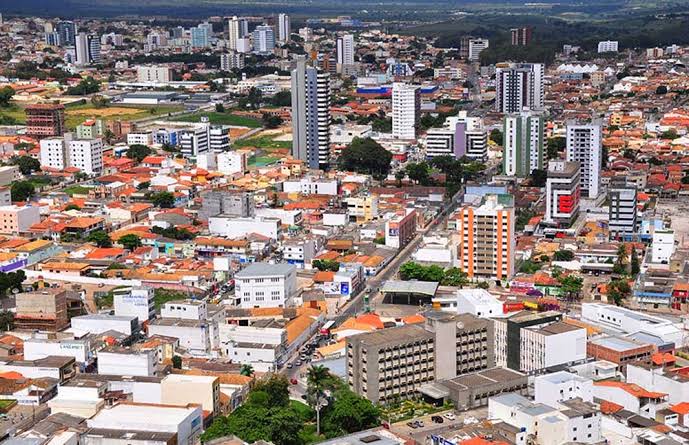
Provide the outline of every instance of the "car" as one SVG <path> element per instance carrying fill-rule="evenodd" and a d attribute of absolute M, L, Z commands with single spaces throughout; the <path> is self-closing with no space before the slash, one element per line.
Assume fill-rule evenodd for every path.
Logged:
<path fill-rule="evenodd" d="M 444 421 L 444 420 L 441 416 L 435 415 L 436 416 L 432 416 L 431 419 L 434 423 L 443 423 Z"/>
<path fill-rule="evenodd" d="M 297 379 L 296 378 L 292 378 L 291 377 L 290 382 L 293 385 L 297 385 L 298 383 Z"/>
<path fill-rule="evenodd" d="M 285 366 L 289 369 L 291 369 L 293 366 L 293 364 L 291 363 L 289 363 Z"/>
<path fill-rule="evenodd" d="M 302 365 L 302 361 L 301 360 L 297 360 L 295 363 L 295 366 L 300 366 Z"/>
<path fill-rule="evenodd" d="M 455 414 L 451 412 L 447 412 L 449 413 L 444 414 L 444 417 L 449 420 L 455 420 L 456 418 Z"/>
<path fill-rule="evenodd" d="M 9 418 L 10 417 L 6 414 L 0 414 L 0 420 L 8 420 Z"/>
<path fill-rule="evenodd" d="M 420 420 L 417 420 L 416 423 L 418 427 L 424 427 L 424 422 Z"/>
<path fill-rule="evenodd" d="M 418 426 L 416 422 L 407 422 L 407 424 L 406 425 L 411 428 L 414 429 L 418 428 Z"/>

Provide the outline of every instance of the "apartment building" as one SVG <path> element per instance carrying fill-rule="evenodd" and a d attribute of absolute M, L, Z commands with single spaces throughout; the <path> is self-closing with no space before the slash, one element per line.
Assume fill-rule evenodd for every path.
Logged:
<path fill-rule="evenodd" d="M 541 113 L 528 110 L 506 115 L 503 122 L 503 133 L 504 137 L 503 148 L 503 174 L 511 176 L 515 176 L 523 178 L 527 177 L 536 169 L 540 170 L 544 169 L 544 119 Z"/>
<path fill-rule="evenodd" d="M 296 273 L 296 266 L 289 264 L 254 263 L 235 274 L 235 294 L 240 299 L 240 307 L 247 308 L 286 307 L 290 306 L 297 290 Z"/>
<path fill-rule="evenodd" d="M 385 245 L 389 247 L 398 248 L 403 248 L 412 240 L 416 233 L 417 217 L 416 211 L 412 209 L 406 209 L 396 213 L 386 215 L 385 226 Z"/>
<path fill-rule="evenodd" d="M 137 66 L 137 78 L 138 82 L 145 83 L 169 83 L 172 79 L 172 70 L 170 67 L 153 65 L 154 66 Z"/>
<path fill-rule="evenodd" d="M 569 227 L 576 219 L 579 213 L 580 191 L 580 166 L 578 162 L 555 161 L 549 161 L 548 166 L 546 185 L 546 210 L 544 220 L 545 222 L 565 227 Z"/>
<path fill-rule="evenodd" d="M 66 131 L 65 120 L 65 107 L 61 104 L 32 104 L 25 107 L 26 119 L 26 135 L 40 139 L 48 137 L 58 137 L 63 135 Z"/>
<path fill-rule="evenodd" d="M 28 206 L 7 205 L 3 206 L 0 206 L 0 233 L 7 234 L 15 234 L 26 233 L 31 226 L 40 222 L 40 211 L 39 207 L 27 205 Z"/>
<path fill-rule="evenodd" d="M 437 380 L 446 380 L 461 375 L 489 368 L 495 364 L 490 346 L 493 334 L 491 322 L 467 314 L 457 315 L 440 312 L 427 312 L 425 325 L 406 325 L 347 337 L 347 381 L 352 390 L 375 403 L 385 403 L 414 396 L 421 385 Z"/>
<path fill-rule="evenodd" d="M 72 139 L 70 135 L 63 138 L 47 138 L 40 141 L 40 165 L 58 170 L 63 170 L 69 167 L 75 167 L 87 174 L 93 174 L 100 173 L 103 168 L 103 144 L 101 138 L 89 139 Z"/>
<path fill-rule="evenodd" d="M 392 136 L 397 139 L 410 140 L 416 139 L 416 131 L 419 124 L 420 112 L 420 90 L 418 86 L 398 82 L 394 82 L 392 90 Z"/>
<path fill-rule="evenodd" d="M 345 198 L 345 202 L 347 205 L 347 209 L 350 219 L 354 219 L 357 223 L 368 222 L 378 218 L 379 214 L 378 209 L 378 196 L 367 196 L 365 197 L 351 197 Z"/>
<path fill-rule="evenodd" d="M 597 121 L 587 124 L 581 124 L 574 121 L 568 121 L 566 129 L 566 160 L 570 162 L 578 162 L 580 166 L 581 191 L 584 196 L 594 199 L 598 196 L 600 188 L 600 175 L 602 167 L 602 144 L 601 123 Z"/>
<path fill-rule="evenodd" d="M 50 331 L 54 332 L 62 330 L 69 326 L 69 320 L 67 312 L 67 298 L 65 290 L 49 289 L 44 288 L 41 291 L 20 293 L 16 295 L 16 305 L 14 325 L 15 329 L 32 331 L 37 330 Z"/>
<path fill-rule="evenodd" d="M 541 110 L 544 106 L 544 74 L 545 68 L 544 64 L 536 63 L 505 63 L 496 65 L 496 90 L 495 111 L 503 113 L 515 113 L 520 112 L 525 108 L 536 110 Z"/>
<path fill-rule="evenodd" d="M 467 205 L 459 210 L 458 227 L 460 242 L 458 255 L 459 265 L 471 279 L 482 278 L 502 281 L 510 278 L 514 273 L 515 237 L 514 238 L 515 219 L 514 199 L 512 195 L 502 194 L 486 194 L 479 205 Z"/>
<path fill-rule="evenodd" d="M 613 179 L 608 187 L 609 215 L 609 229 L 612 237 L 623 238 L 632 235 L 636 233 L 637 223 L 637 188 L 633 183 L 626 181 L 626 177 L 619 180 Z"/>

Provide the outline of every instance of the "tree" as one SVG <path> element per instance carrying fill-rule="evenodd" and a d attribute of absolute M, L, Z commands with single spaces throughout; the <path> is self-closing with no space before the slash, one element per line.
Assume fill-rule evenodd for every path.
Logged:
<path fill-rule="evenodd" d="M 289 382 L 285 376 L 277 374 L 273 374 L 269 379 L 257 382 L 254 386 L 254 390 L 259 391 L 264 391 L 269 397 L 268 403 L 270 407 L 283 406 L 287 406 L 289 402 Z"/>
<path fill-rule="evenodd" d="M 40 171 L 41 167 L 40 161 L 30 156 L 25 155 L 17 158 L 13 159 L 13 164 L 18 166 L 20 171 L 24 175 L 30 175 L 34 171 Z"/>
<path fill-rule="evenodd" d="M 445 271 L 443 279 L 441 281 L 442 286 L 453 286 L 461 288 L 469 283 L 468 275 L 461 269 L 454 267 Z"/>
<path fill-rule="evenodd" d="M 134 144 L 128 147 L 130 148 L 126 152 L 126 156 L 130 159 L 135 160 L 138 164 L 145 158 L 151 154 L 152 152 L 151 148 L 145 145 L 139 144 Z"/>
<path fill-rule="evenodd" d="M 560 278 L 561 291 L 567 295 L 568 299 L 578 298 L 583 287 L 583 280 L 581 277 L 571 274 Z"/>
<path fill-rule="evenodd" d="M 107 128 L 104 130 L 103 137 L 107 144 L 110 144 L 115 137 L 115 134 L 108 128 Z"/>
<path fill-rule="evenodd" d="M 618 246 L 617 252 L 617 256 L 615 262 L 614 268 L 613 269 L 613 273 L 620 274 L 626 274 L 627 254 L 626 245 L 623 243 Z"/>
<path fill-rule="evenodd" d="M 405 169 L 407 176 L 418 184 L 427 185 L 430 181 L 429 166 L 425 161 L 420 163 L 411 163 L 406 166 Z"/>
<path fill-rule="evenodd" d="M 674 128 L 671 128 L 661 133 L 660 137 L 663 139 L 668 139 L 673 140 L 679 138 L 679 134 L 677 132 Z"/>
<path fill-rule="evenodd" d="M 10 103 L 11 100 L 15 93 L 15 91 L 12 87 L 8 86 L 4 86 L 6 87 L 0 88 L 0 107 L 4 108 L 9 107 Z"/>
<path fill-rule="evenodd" d="M 559 153 L 563 151 L 566 147 L 566 137 L 552 137 L 547 140 L 547 159 L 555 159 L 559 157 Z"/>
<path fill-rule="evenodd" d="M 80 96 L 96 93 L 100 91 L 100 81 L 96 80 L 93 77 L 89 76 L 85 79 L 82 79 L 78 85 L 67 88 L 66 93 L 68 95 L 82 95 Z"/>
<path fill-rule="evenodd" d="M 331 271 L 336 272 L 339 270 L 340 264 L 339 262 L 335 260 L 322 259 L 312 260 L 312 266 L 316 268 L 321 271 Z"/>
<path fill-rule="evenodd" d="M 96 108 L 98 109 L 107 107 L 110 101 L 105 97 L 101 95 L 93 95 L 90 100 L 92 104 Z"/>
<path fill-rule="evenodd" d="M 247 98 L 248 106 L 254 109 L 256 109 L 260 107 L 262 100 L 262 92 L 258 88 L 252 87 L 249 91 Z"/>
<path fill-rule="evenodd" d="M 254 371 L 253 367 L 249 364 L 243 364 L 240 369 L 240 375 L 244 376 L 251 377 L 254 375 Z"/>
<path fill-rule="evenodd" d="M 324 414 L 323 425 L 323 429 L 327 437 L 335 437 L 360 431 L 369 429 L 380 424 L 379 420 L 380 412 L 370 401 L 357 395 L 347 388 L 343 388 L 335 392 L 333 397 L 333 401 Z"/>
<path fill-rule="evenodd" d="M 291 106 L 291 91 L 280 91 L 273 96 L 270 101 L 273 106 L 280 107 L 287 107 Z"/>
<path fill-rule="evenodd" d="M 570 250 L 559 250 L 554 253 L 553 258 L 556 261 L 572 261 L 574 258 L 574 252 Z"/>
<path fill-rule="evenodd" d="M 520 266 L 519 271 L 519 272 L 528 274 L 532 274 L 538 271 L 541 267 L 539 264 L 529 260 L 525 260 L 525 262 L 524 260 Z"/>
<path fill-rule="evenodd" d="M 11 186 L 11 197 L 12 201 L 27 201 L 35 192 L 35 187 L 31 182 L 27 181 L 14 181 Z"/>
<path fill-rule="evenodd" d="M 101 230 L 96 230 L 88 234 L 87 241 L 91 242 L 97 245 L 97 247 L 103 248 L 107 248 L 112 247 L 112 241 L 109 235 L 105 231 Z"/>
<path fill-rule="evenodd" d="M 160 192 L 152 195 L 151 198 L 151 202 L 156 206 L 162 208 L 170 208 L 174 207 L 175 202 L 175 198 L 173 194 L 169 192 Z"/>
<path fill-rule="evenodd" d="M 504 141 L 503 135 L 502 131 L 496 128 L 492 130 L 489 137 L 491 141 L 500 146 L 502 146 Z"/>
<path fill-rule="evenodd" d="M 547 171 L 543 169 L 534 169 L 531 173 L 531 186 L 536 187 L 545 187 L 547 178 Z"/>
<path fill-rule="evenodd" d="M 402 183 L 402 181 L 406 176 L 405 170 L 400 169 L 395 172 L 395 178 L 397 182 L 397 186 L 400 187 L 401 187 Z"/>
<path fill-rule="evenodd" d="M 276 115 L 269 114 L 265 112 L 262 116 L 262 125 L 268 129 L 274 129 L 280 127 L 283 123 L 283 119 Z"/>
<path fill-rule="evenodd" d="M 138 235 L 134 234 L 128 234 L 123 236 L 118 239 L 118 243 L 128 250 L 133 251 L 137 248 L 142 246 L 142 240 Z"/>
<path fill-rule="evenodd" d="M 81 210 L 81 206 L 80 208 L 78 205 L 71 203 L 73 204 L 69 204 L 65 207 L 65 211 L 76 210 Z"/>
<path fill-rule="evenodd" d="M 172 365 L 174 369 L 182 369 L 182 357 L 178 355 L 173 355 L 172 359 Z"/>
<path fill-rule="evenodd" d="M 640 270 L 640 262 L 634 245 L 632 245 L 630 256 L 631 260 L 630 261 L 631 274 L 634 278 L 635 277 L 639 274 Z"/>
<path fill-rule="evenodd" d="M 316 412 L 317 437 L 320 435 L 320 413 L 326 402 L 325 395 L 326 383 L 331 379 L 329 369 L 320 365 L 312 365 L 307 372 L 307 400 L 309 404 Z"/>
<path fill-rule="evenodd" d="M 667 86 L 663 85 L 661 85 L 657 87 L 655 93 L 658 95 L 663 95 L 668 93 L 668 89 Z"/>
<path fill-rule="evenodd" d="M 219 113 L 225 113 L 226 110 L 225 109 L 224 105 L 221 103 L 216 103 L 215 107 L 215 111 Z"/>
<path fill-rule="evenodd" d="M 370 174 L 376 177 L 385 177 L 388 173 L 390 169 L 390 163 L 392 159 L 392 154 L 371 138 L 354 138 L 351 144 L 343 150 L 340 159 L 340 168 L 344 170 Z"/>
<path fill-rule="evenodd" d="M 139 183 L 136 187 L 139 191 L 143 190 L 148 189 L 150 185 L 150 181 L 146 181 Z"/>
<path fill-rule="evenodd" d="M 617 279 L 611 281 L 607 286 L 607 294 L 608 302 L 614 304 L 618 306 L 622 305 L 623 301 L 631 295 L 631 288 L 627 280 L 623 279 Z"/>
<path fill-rule="evenodd" d="M 269 413 L 270 420 L 269 431 L 270 441 L 277 445 L 302 445 L 302 440 L 299 434 L 303 425 L 303 421 L 297 412 L 293 409 L 272 409 Z"/>

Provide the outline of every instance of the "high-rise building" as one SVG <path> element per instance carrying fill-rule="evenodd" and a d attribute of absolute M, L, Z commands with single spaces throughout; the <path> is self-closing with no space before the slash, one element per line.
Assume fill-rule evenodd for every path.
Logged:
<path fill-rule="evenodd" d="M 489 39 L 473 38 L 468 40 L 468 61 L 478 61 L 481 52 L 489 47 Z"/>
<path fill-rule="evenodd" d="M 103 170 L 103 144 L 101 138 L 87 139 L 73 139 L 70 137 L 69 136 L 54 138 L 47 138 L 40 141 L 40 160 L 41 166 L 47 167 L 58 170 L 63 170 L 70 167 L 77 168 L 87 174 L 96 174 Z"/>
<path fill-rule="evenodd" d="M 612 237 L 623 237 L 631 235 L 636 232 L 637 224 L 637 188 L 632 182 L 628 182 L 625 177 L 612 179 L 608 188 L 609 214 L 609 230 Z"/>
<path fill-rule="evenodd" d="M 172 79 L 172 71 L 170 67 L 164 66 L 153 65 L 151 66 L 137 66 L 137 81 L 145 83 L 169 83 Z"/>
<path fill-rule="evenodd" d="M 153 49 L 167 46 L 168 40 L 167 35 L 156 32 L 153 32 L 147 35 L 147 43 L 150 48 Z"/>
<path fill-rule="evenodd" d="M 65 133 L 65 109 L 64 105 L 58 104 L 34 104 L 25 106 L 26 122 L 26 135 L 38 138 L 61 136 Z"/>
<path fill-rule="evenodd" d="M 527 177 L 536 169 L 543 170 L 544 134 L 544 117 L 539 113 L 526 110 L 519 113 L 508 114 L 504 117 L 503 134 L 503 173 L 510 176 Z"/>
<path fill-rule="evenodd" d="M 290 40 L 291 31 L 290 22 L 290 18 L 287 14 L 281 13 L 278 17 L 278 42 L 284 43 Z"/>
<path fill-rule="evenodd" d="M 353 65 L 355 61 L 354 58 L 355 49 L 354 48 L 354 36 L 350 34 L 344 34 L 343 36 L 337 39 L 337 64 L 341 66 L 349 65 Z"/>
<path fill-rule="evenodd" d="M 101 46 L 100 39 L 96 36 L 92 36 L 88 36 L 89 60 L 89 64 L 97 64 L 102 61 L 101 56 Z"/>
<path fill-rule="evenodd" d="M 248 21 L 234 16 L 228 20 L 228 48 L 232 50 L 237 50 L 237 40 L 245 37 L 249 34 L 248 29 Z"/>
<path fill-rule="evenodd" d="M 598 53 L 617 52 L 618 52 L 619 46 L 619 42 L 617 41 L 613 41 L 607 40 L 609 41 L 602 41 L 598 43 Z"/>
<path fill-rule="evenodd" d="M 319 72 L 316 68 L 306 65 L 306 56 L 297 56 L 297 67 L 291 72 L 292 116 L 293 137 L 292 154 L 295 158 L 305 161 L 308 167 L 313 169 L 328 168 L 330 153 L 330 96 L 330 77 L 328 73 Z"/>
<path fill-rule="evenodd" d="M 269 55 L 273 53 L 275 46 L 275 37 L 273 27 L 266 25 L 258 25 L 253 32 L 253 53 L 261 55 Z"/>
<path fill-rule="evenodd" d="M 416 139 L 416 131 L 419 124 L 420 106 L 420 91 L 418 86 L 398 82 L 394 82 L 392 90 L 392 137 L 399 139 L 412 140 Z"/>
<path fill-rule="evenodd" d="M 181 153 L 186 156 L 194 157 L 207 152 L 210 150 L 210 127 L 208 124 L 202 123 L 193 128 L 185 129 L 179 132 L 178 137 Z"/>
<path fill-rule="evenodd" d="M 437 311 L 423 313 L 426 323 L 405 325 L 347 337 L 347 382 L 354 392 L 376 403 L 384 403 L 416 396 L 420 387 L 431 382 L 448 380 L 463 375 L 494 367 L 495 361 L 492 346 L 494 333 L 492 321 L 475 317 L 470 314 L 453 314 Z"/>
<path fill-rule="evenodd" d="M 478 117 L 469 117 L 466 111 L 461 111 L 455 116 L 447 117 L 445 125 L 450 128 L 456 128 L 459 138 L 456 143 L 457 149 L 456 156 L 465 156 L 470 159 L 483 162 L 487 159 L 488 151 L 488 133 L 483 124 L 483 120 Z"/>
<path fill-rule="evenodd" d="M 61 40 L 59 32 L 55 31 L 51 32 L 48 32 L 44 33 L 44 41 L 46 45 L 55 46 L 60 46 L 61 44 Z"/>
<path fill-rule="evenodd" d="M 460 240 L 458 256 L 459 266 L 471 278 L 479 278 L 504 281 L 510 278 L 514 273 L 515 241 L 514 233 L 515 227 L 515 219 L 514 196 L 506 194 L 486 194 L 479 205 L 466 205 L 459 210 L 458 227 Z"/>
<path fill-rule="evenodd" d="M 530 44 L 532 36 L 532 29 L 529 27 L 522 27 L 516 28 L 511 29 L 511 44 L 514 46 L 526 46 Z"/>
<path fill-rule="evenodd" d="M 206 48 L 210 46 L 209 37 L 209 32 L 207 27 L 203 26 L 199 26 L 190 28 L 191 38 L 191 44 L 192 48 Z"/>
<path fill-rule="evenodd" d="M 566 150 L 566 160 L 579 162 L 581 170 L 581 185 L 582 195 L 591 198 L 595 198 L 599 195 L 600 181 L 600 175 L 602 164 L 602 146 L 601 123 L 597 121 L 587 124 L 579 124 L 571 120 L 567 125 Z"/>
<path fill-rule="evenodd" d="M 225 54 L 221 54 L 220 59 L 220 67 L 222 71 L 231 71 L 234 69 L 243 69 L 245 65 L 245 54 L 234 51 Z"/>
<path fill-rule="evenodd" d="M 544 221 L 548 223 L 555 224 L 562 227 L 569 227 L 576 220 L 579 211 L 580 191 L 580 166 L 578 162 L 570 162 L 560 160 L 556 161 L 550 161 L 548 165 L 546 185 L 546 209 Z"/>
<path fill-rule="evenodd" d="M 57 23 L 56 29 L 60 37 L 60 44 L 66 46 L 75 46 L 77 30 L 75 23 L 71 21 L 61 21 Z"/>
<path fill-rule="evenodd" d="M 469 43 L 472 38 L 471 36 L 465 35 L 460 38 L 459 58 L 465 59 L 465 60 L 469 58 Z"/>
<path fill-rule="evenodd" d="M 534 110 L 541 110 L 544 106 L 544 65 L 536 63 L 530 64 L 521 64 L 507 63 L 496 66 L 496 92 L 495 107 L 496 111 L 504 113 L 513 113 L 522 111 L 525 107 Z"/>
<path fill-rule="evenodd" d="M 85 33 L 79 33 L 76 37 L 75 50 L 76 60 L 76 64 L 81 65 L 97 64 L 101 62 L 101 47 L 99 38 Z"/>

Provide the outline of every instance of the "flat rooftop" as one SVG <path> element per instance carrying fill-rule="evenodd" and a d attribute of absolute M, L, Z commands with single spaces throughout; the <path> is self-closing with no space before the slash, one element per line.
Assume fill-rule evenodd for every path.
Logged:
<path fill-rule="evenodd" d="M 591 343 L 595 345 L 619 352 L 635 349 L 646 346 L 645 344 L 639 343 L 620 337 L 606 337 L 602 338 L 590 340 Z"/>
<path fill-rule="evenodd" d="M 296 270 L 296 266 L 284 263 L 273 264 L 265 263 L 251 263 L 249 266 L 235 274 L 235 278 L 249 278 L 265 276 L 274 276 L 278 275 L 283 276 L 288 274 Z"/>
<path fill-rule="evenodd" d="M 150 404 L 121 403 L 110 408 L 105 408 L 100 411 L 92 418 L 87 421 L 88 426 L 94 428 L 122 427 L 121 429 L 128 431 L 135 431 L 137 430 L 148 431 L 162 427 L 174 427 L 176 431 L 178 425 L 195 411 L 201 416 L 202 412 L 199 405 L 181 406 Z"/>
<path fill-rule="evenodd" d="M 430 339 L 434 337 L 433 333 L 427 331 L 419 325 L 413 324 L 396 327 L 355 335 L 348 338 L 352 343 L 358 343 L 368 347 L 385 346 L 385 345 L 418 341 Z"/>

